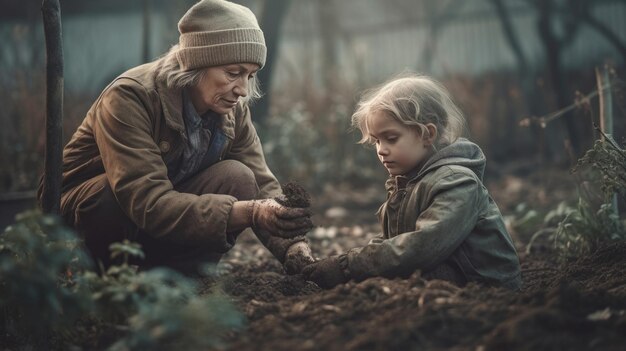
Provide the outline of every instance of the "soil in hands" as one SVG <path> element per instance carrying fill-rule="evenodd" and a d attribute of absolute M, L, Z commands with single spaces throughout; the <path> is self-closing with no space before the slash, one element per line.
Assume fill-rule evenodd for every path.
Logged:
<path fill-rule="evenodd" d="M 305 188 L 295 182 L 289 182 L 282 185 L 282 190 L 283 194 L 275 198 L 275 200 L 284 206 L 290 207 L 307 208 L 311 207 L 311 198 Z M 299 273 L 303 267 L 314 262 L 310 252 L 306 255 L 300 251 L 288 254 L 285 261 L 285 270 L 289 275 L 293 275 Z"/>
<path fill-rule="evenodd" d="M 278 196 L 274 199 L 282 205 L 288 207 L 294 207 L 307 208 L 311 206 L 311 198 L 307 191 L 302 186 L 295 182 L 289 182 L 282 185 L 282 189 L 283 193 L 282 196 Z"/>

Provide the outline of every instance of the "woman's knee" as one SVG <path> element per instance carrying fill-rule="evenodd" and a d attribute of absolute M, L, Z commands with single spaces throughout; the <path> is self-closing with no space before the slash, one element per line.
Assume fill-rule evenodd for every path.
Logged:
<path fill-rule="evenodd" d="M 256 179 L 251 169 L 239 161 L 233 160 L 224 160 L 213 165 L 202 171 L 187 182 L 181 185 L 177 190 L 199 195 L 204 194 L 225 194 L 233 196 L 239 200 L 248 200 L 256 198 L 259 192 L 259 188 L 256 182 Z"/>
<path fill-rule="evenodd" d="M 259 191 L 255 176 L 251 169 L 239 161 L 231 160 L 225 160 L 226 165 L 225 166 L 228 171 L 224 172 L 227 176 L 223 181 L 232 182 L 235 194 L 231 194 L 240 200 L 246 200 L 253 199 L 258 195 Z"/>

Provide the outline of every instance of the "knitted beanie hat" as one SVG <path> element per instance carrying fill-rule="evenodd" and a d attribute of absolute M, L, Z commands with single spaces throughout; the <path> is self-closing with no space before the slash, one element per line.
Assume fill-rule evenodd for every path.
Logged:
<path fill-rule="evenodd" d="M 202 0 L 191 7 L 178 23 L 178 29 L 181 34 L 179 40 L 179 50 L 176 55 L 182 71 L 206 67 L 236 63 L 255 63 L 263 68 L 266 57 L 266 49 L 264 37 L 255 16 L 247 7 L 223 0 Z"/>

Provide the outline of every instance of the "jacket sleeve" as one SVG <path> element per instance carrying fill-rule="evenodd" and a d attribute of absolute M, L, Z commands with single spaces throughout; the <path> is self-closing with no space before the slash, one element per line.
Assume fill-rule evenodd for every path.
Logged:
<path fill-rule="evenodd" d="M 209 194 L 200 196 L 175 191 L 167 175 L 167 170 L 160 151 L 153 138 L 154 115 L 156 107 L 148 92 L 144 87 L 133 81 L 122 79 L 108 88 L 103 94 L 95 111 L 94 134 L 102 159 L 109 183 L 122 209 L 139 228 L 154 236 L 177 244 L 208 246 L 217 251 L 224 252 L 232 247 L 232 239 L 227 238 L 226 229 L 229 214 L 236 199 L 228 195 Z"/>
<path fill-rule="evenodd" d="M 403 233 L 392 238 L 384 240 L 374 240 L 366 246 L 351 250 L 347 253 L 348 261 L 348 269 L 352 278 L 359 280 L 374 276 L 393 277 L 407 275 L 417 269 L 427 270 L 444 261 L 463 241 L 471 231 L 477 222 L 483 200 L 482 191 L 482 184 L 476 177 L 460 172 L 454 172 L 438 179 L 427 192 L 427 201 L 428 207 L 421 212 L 416 221 L 414 231 Z"/>
<path fill-rule="evenodd" d="M 255 176 L 256 180 L 261 192 L 259 198 L 268 198 L 281 194 L 281 188 L 276 178 L 267 165 L 260 140 L 251 119 L 250 111 L 247 105 L 243 105 L 240 112 L 237 117 L 239 119 L 236 123 L 236 136 L 232 146 L 227 156 L 228 158 L 240 161 L 249 168 L 250 168 Z"/>
<path fill-rule="evenodd" d="M 253 172 L 260 190 L 259 198 L 270 198 L 278 195 L 282 193 L 281 186 L 267 165 L 265 159 L 261 143 L 251 119 L 249 108 L 244 105 L 241 112 L 241 122 L 237 121 L 236 137 L 227 158 L 238 160 L 250 168 Z M 275 236 L 265 230 L 255 229 L 254 233 L 263 245 L 271 252 L 274 257 L 282 263 L 284 263 L 285 254 L 289 247 L 295 243 L 305 241 L 305 237 L 303 236 L 288 239 Z"/>

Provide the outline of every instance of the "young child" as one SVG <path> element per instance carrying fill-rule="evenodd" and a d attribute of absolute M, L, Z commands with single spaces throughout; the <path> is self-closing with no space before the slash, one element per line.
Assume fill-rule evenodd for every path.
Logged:
<path fill-rule="evenodd" d="M 391 176 L 386 183 L 387 199 L 378 212 L 383 231 L 382 236 L 374 239 L 366 246 L 352 249 L 345 254 L 324 259 L 305 267 L 302 274 L 326 289 L 353 279 L 360 280 L 375 276 L 392 277 L 406 277 L 419 268 L 426 279 L 444 279 L 459 285 L 472 281 L 518 289 L 521 285 L 519 260 L 511 238 L 507 232 L 500 212 L 482 182 L 486 162 L 484 154 L 477 145 L 460 136 L 465 129 L 465 122 L 461 113 L 452 101 L 447 90 L 439 83 L 428 77 L 412 75 L 393 80 L 365 95 L 352 117 L 352 124 L 362 132 L 362 143 L 374 143 L 379 159 Z"/>

